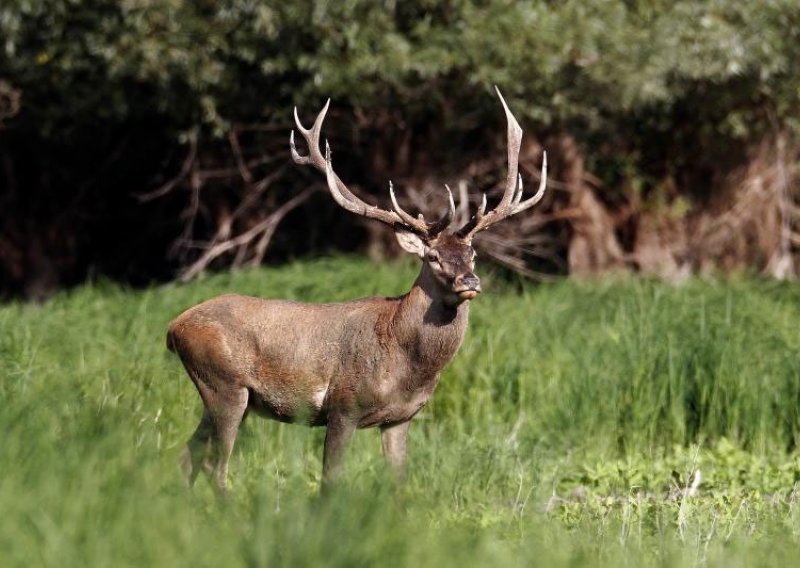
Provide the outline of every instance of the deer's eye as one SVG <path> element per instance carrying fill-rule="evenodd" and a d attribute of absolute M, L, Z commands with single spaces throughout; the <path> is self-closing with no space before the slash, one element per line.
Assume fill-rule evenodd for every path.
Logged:
<path fill-rule="evenodd" d="M 429 262 L 439 262 L 439 257 L 438 253 L 434 251 L 430 251 L 427 255 L 427 258 Z"/>

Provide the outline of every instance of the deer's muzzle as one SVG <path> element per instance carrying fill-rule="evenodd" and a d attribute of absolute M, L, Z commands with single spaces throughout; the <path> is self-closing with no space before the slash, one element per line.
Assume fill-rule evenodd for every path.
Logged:
<path fill-rule="evenodd" d="M 480 279 L 473 273 L 468 273 L 466 274 L 460 275 L 455 278 L 453 291 L 458 295 L 461 300 L 467 300 L 474 299 L 481 291 Z"/>

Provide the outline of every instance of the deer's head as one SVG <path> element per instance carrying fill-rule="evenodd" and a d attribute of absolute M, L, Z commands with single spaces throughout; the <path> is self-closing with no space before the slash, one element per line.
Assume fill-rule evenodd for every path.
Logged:
<path fill-rule="evenodd" d="M 297 164 L 313 166 L 325 173 L 329 190 L 335 201 L 343 208 L 356 214 L 382 222 L 393 228 L 396 238 L 403 249 L 420 257 L 424 264 L 423 271 L 428 271 L 441 290 L 447 304 L 457 304 L 474 298 L 481 292 L 480 281 L 474 272 L 475 251 L 471 243 L 474 236 L 497 222 L 536 205 L 543 197 L 546 185 L 547 163 L 545 152 L 539 188 L 530 199 L 522 200 L 523 191 L 522 178 L 518 171 L 518 160 L 522 135 L 522 130 L 503 98 L 500 91 L 496 89 L 507 118 L 508 158 L 508 171 L 503 197 L 493 210 L 486 211 L 487 200 L 485 193 L 476 212 L 464 226 L 456 230 L 451 227 L 455 214 L 455 206 L 451 190 L 446 186 L 449 208 L 441 218 L 433 222 L 427 222 L 421 212 L 416 218 L 403 210 L 397 202 L 391 181 L 388 188 L 393 209 L 386 210 L 366 203 L 352 193 L 333 171 L 329 146 L 326 141 L 324 157 L 320 149 L 319 140 L 322 124 L 329 107 L 330 99 L 317 117 L 312 129 L 302 127 L 295 107 L 295 121 L 309 148 L 309 155 L 301 156 L 296 150 L 293 130 L 290 139 L 292 157 Z"/>
<path fill-rule="evenodd" d="M 424 239 L 415 233 L 401 229 L 394 231 L 398 241 L 403 249 L 422 258 L 424 265 L 423 270 L 430 274 L 432 280 L 440 289 L 445 302 L 450 305 L 455 305 L 474 298 L 481 292 L 480 280 L 474 272 L 476 253 L 470 243 L 454 234 L 442 234 L 432 240 Z"/>

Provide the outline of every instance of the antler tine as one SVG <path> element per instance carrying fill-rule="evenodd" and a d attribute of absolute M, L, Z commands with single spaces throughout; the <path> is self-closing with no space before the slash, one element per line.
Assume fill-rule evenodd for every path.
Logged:
<path fill-rule="evenodd" d="M 544 152 L 539 186 L 536 193 L 526 201 L 516 204 L 511 213 L 512 215 L 518 213 L 534 206 L 543 198 L 546 189 L 547 173 L 547 153 Z M 521 190 L 520 192 L 520 198 L 521 196 Z"/>
<path fill-rule="evenodd" d="M 323 108 L 318 115 L 312 127 L 312 134 L 318 141 L 321 130 L 322 124 L 326 116 L 330 103 L 330 98 L 328 98 Z M 297 117 L 296 111 L 294 116 Z"/>
<path fill-rule="evenodd" d="M 429 226 L 429 235 L 432 237 L 439 234 L 448 228 L 453 221 L 456 209 L 453 194 L 451 190 L 447 184 L 444 184 L 448 194 L 449 205 L 448 209 L 440 219 Z"/>
<path fill-rule="evenodd" d="M 297 151 L 294 136 L 294 129 L 290 133 L 290 149 L 292 157 L 294 162 L 299 164 L 303 164 L 307 163 L 308 157 L 301 156 Z M 296 113 L 296 107 L 295 110 Z"/>
<path fill-rule="evenodd" d="M 369 205 L 357 198 L 352 200 L 345 197 L 340 189 L 343 184 L 333 170 L 330 147 L 326 139 L 325 169 L 326 179 L 329 190 L 335 201 L 343 208 L 353 213 L 363 216 L 381 221 L 392 226 L 401 222 L 400 218 L 393 212 L 383 210 L 377 207 Z"/>
<path fill-rule="evenodd" d="M 511 203 L 515 196 L 518 185 L 518 162 L 523 132 L 517 121 L 507 105 L 498 87 L 494 86 L 504 110 L 507 120 L 508 162 L 508 168 L 506 186 L 502 199 L 495 209 L 497 215 L 502 216 L 508 211 Z"/>
<path fill-rule="evenodd" d="M 330 145 L 325 140 L 325 153 L 323 157 L 320 147 L 319 140 L 323 122 L 331 102 L 328 98 L 310 130 L 304 126 L 295 106 L 294 113 L 295 124 L 308 145 L 308 155 L 304 156 L 297 151 L 293 129 L 289 137 L 289 144 L 294 162 L 301 165 L 311 165 L 324 173 L 331 195 L 338 205 L 347 211 L 385 223 L 392 226 L 403 225 L 426 239 L 432 239 L 447 228 L 455 215 L 455 203 L 452 192 L 448 186 L 449 208 L 442 218 L 434 223 L 427 223 L 421 213 L 417 219 L 408 214 L 397 201 L 391 181 L 389 183 L 389 196 L 392 201 L 393 210 L 389 211 L 367 204 L 350 191 L 333 170 Z"/>
<path fill-rule="evenodd" d="M 485 194 L 480 208 L 472 218 L 458 233 L 462 237 L 471 238 L 477 233 L 510 216 L 536 205 L 543 197 L 546 186 L 546 153 L 545 153 L 542 171 L 542 175 L 537 193 L 526 201 L 522 201 L 523 191 L 522 177 L 519 173 L 519 157 L 522 135 L 522 130 L 505 101 L 499 89 L 495 88 L 507 118 L 508 160 L 508 170 L 505 190 L 501 200 L 495 208 L 485 214 L 486 200 Z"/>
<path fill-rule="evenodd" d="M 471 238 L 479 229 L 483 222 L 487 201 L 485 192 L 482 196 L 482 200 L 480 205 L 475 214 L 470 219 L 457 233 L 458 236 L 471 239 Z"/>
<path fill-rule="evenodd" d="M 453 222 L 459 222 L 462 226 L 470 219 L 469 198 L 467 190 L 467 182 L 463 179 L 459 181 L 458 188 L 458 202 L 456 210 L 456 215 Z"/>
<path fill-rule="evenodd" d="M 389 189 L 390 197 L 394 212 L 399 216 L 403 223 L 412 228 L 423 235 L 427 235 L 428 231 L 428 227 L 423 218 L 418 219 L 413 217 L 400 207 L 395 195 L 393 188 L 393 184 L 390 179 L 389 184 Z"/>
<path fill-rule="evenodd" d="M 487 198 L 485 193 L 482 194 L 482 199 L 481 204 L 477 212 L 476 213 L 476 217 L 482 218 L 484 216 L 486 207 L 487 205 Z"/>
<path fill-rule="evenodd" d="M 295 123 L 298 129 L 305 135 L 310 134 L 310 130 L 306 129 L 303 125 L 299 118 L 297 107 L 298 106 L 294 106 L 293 112 Z"/>
<path fill-rule="evenodd" d="M 455 214 L 455 202 L 451 191 L 449 187 L 445 186 L 448 192 L 449 205 L 448 209 L 440 219 L 432 223 L 426 222 L 422 213 L 419 213 L 417 218 L 415 218 L 404 210 L 399 204 L 396 198 L 393 187 L 393 183 L 390 180 L 389 187 L 390 197 L 394 211 L 401 219 L 405 224 L 420 234 L 430 239 L 434 238 L 450 226 Z"/>
<path fill-rule="evenodd" d="M 514 211 L 514 210 L 521 200 L 523 193 L 523 184 L 522 175 L 518 173 L 518 182 L 517 187 L 514 198 L 511 204 L 511 210 Z"/>
<path fill-rule="evenodd" d="M 293 160 L 300 165 L 312 165 L 322 172 L 326 172 L 326 159 L 323 155 L 320 149 L 320 137 L 322 126 L 330 105 L 330 98 L 329 98 L 316 118 L 311 129 L 305 128 L 299 118 L 297 108 L 298 107 L 294 107 L 294 118 L 298 129 L 305 140 L 309 150 L 309 154 L 305 156 L 300 155 L 296 148 L 294 134 L 294 130 L 291 131 L 290 138 L 290 148 Z M 337 176 L 337 186 L 339 193 L 343 195 L 345 199 L 354 203 L 366 205 L 350 191 L 344 183 Z"/>
<path fill-rule="evenodd" d="M 330 149 L 328 142 L 325 143 L 325 156 L 322 155 L 319 142 L 322 126 L 330 104 L 329 98 L 310 129 L 305 128 L 300 121 L 296 106 L 294 110 L 295 124 L 308 145 L 309 152 L 307 156 L 300 155 L 295 146 L 294 130 L 290 135 L 290 149 L 293 160 L 300 165 L 312 165 L 325 174 L 329 191 L 337 204 L 348 211 L 363 216 L 381 221 L 392 226 L 403 223 L 399 216 L 391 211 L 386 211 L 366 203 L 352 193 L 335 173 L 332 168 Z"/>
<path fill-rule="evenodd" d="M 305 165 L 310 164 L 324 171 L 325 167 L 325 158 L 322 156 L 319 145 L 319 141 L 322 125 L 330 105 L 330 97 L 318 115 L 311 129 L 306 129 L 302 124 L 299 118 L 297 107 L 294 107 L 294 118 L 297 127 L 306 141 L 310 153 L 306 156 L 300 155 L 297 151 L 295 143 L 293 129 L 290 135 L 290 147 L 293 160 L 300 165 Z"/>
<path fill-rule="evenodd" d="M 455 216 L 455 212 L 456 208 L 454 197 L 450 187 L 446 183 L 445 186 L 448 194 L 449 208 L 448 212 L 445 215 L 445 217 L 449 217 L 451 220 Z"/>

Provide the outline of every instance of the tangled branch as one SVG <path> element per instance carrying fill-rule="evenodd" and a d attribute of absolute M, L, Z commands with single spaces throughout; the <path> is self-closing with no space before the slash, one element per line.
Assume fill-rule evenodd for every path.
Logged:
<path fill-rule="evenodd" d="M 269 191 L 284 174 L 287 166 L 274 167 L 276 162 L 285 158 L 280 152 L 270 154 L 242 143 L 241 132 L 258 132 L 258 127 L 250 125 L 231 129 L 221 149 L 212 142 L 203 140 L 196 129 L 188 134 L 188 149 L 177 174 L 154 190 L 137 196 L 141 202 L 148 202 L 166 197 L 178 190 L 183 190 L 187 195 L 181 215 L 183 229 L 170 248 L 170 254 L 177 259 L 182 267 L 178 276 L 180 280 L 186 282 L 196 277 L 212 265 L 226 258 L 231 268 L 261 264 L 277 227 L 288 214 L 306 201 L 317 186 L 312 186 L 280 204 L 276 193 Z M 265 172 L 259 171 L 266 166 L 273 166 Z"/>

